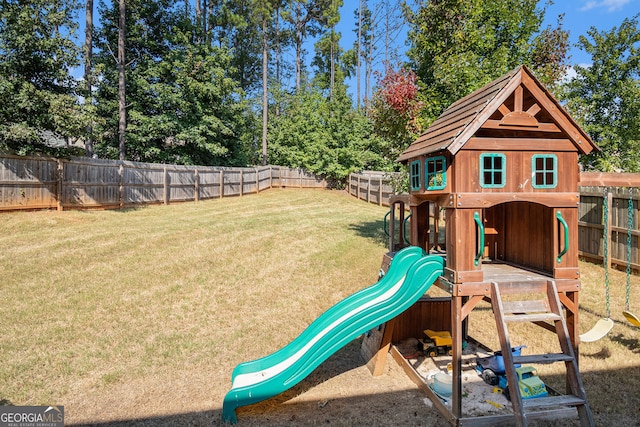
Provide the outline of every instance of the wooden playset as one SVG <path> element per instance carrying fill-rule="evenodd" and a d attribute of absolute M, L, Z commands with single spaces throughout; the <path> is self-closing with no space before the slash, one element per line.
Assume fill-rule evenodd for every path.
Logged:
<path fill-rule="evenodd" d="M 452 339 L 452 406 L 442 405 L 436 394 L 425 391 L 446 419 L 453 425 L 490 425 L 515 419 L 517 425 L 526 425 L 528 420 L 557 411 L 577 411 L 582 426 L 594 424 L 578 368 L 578 297 L 581 285 L 578 263 L 578 215 L 580 174 L 578 156 L 598 149 L 589 137 L 527 68 L 521 66 L 451 105 L 398 159 L 409 166 L 410 195 L 390 198 L 390 251 L 383 262 L 383 270 L 398 249 L 411 244 L 431 253 L 442 253 L 446 258 L 444 273 L 434 284 L 451 296 L 437 301 L 422 298 L 414 307 L 368 336 L 363 343 L 363 352 L 373 373 L 379 373 L 391 343 L 416 333 L 402 328 L 409 318 L 432 329 L 450 330 Z M 469 315 L 482 300 L 491 302 L 509 384 L 517 384 L 515 365 L 521 363 L 563 363 L 566 368 L 567 390 L 565 395 L 526 400 L 512 392 L 513 415 L 464 418 L 462 408 L 461 360 Z M 560 353 L 513 357 L 507 326 L 508 322 L 532 322 L 557 335 Z M 445 212 L 444 243 L 439 236 L 438 221 L 441 210 Z M 410 209 L 410 231 L 405 233 L 405 207 Z M 432 304 L 446 306 L 446 312 L 421 307 Z M 524 294 L 539 294 L 539 300 L 525 299 Z M 523 294 L 522 300 L 512 301 L 517 294 Z"/>

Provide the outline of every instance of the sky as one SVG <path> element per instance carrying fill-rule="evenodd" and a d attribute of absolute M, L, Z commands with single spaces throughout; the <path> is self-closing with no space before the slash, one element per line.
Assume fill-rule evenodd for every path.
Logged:
<path fill-rule="evenodd" d="M 556 0 L 554 4 L 548 7 L 544 26 L 548 24 L 555 24 L 558 14 L 564 14 L 563 27 L 569 31 L 570 45 L 570 55 L 569 64 L 574 65 L 588 65 L 591 61 L 590 55 L 575 46 L 581 35 L 586 35 L 589 28 L 594 27 L 600 32 L 609 31 L 614 27 L 619 27 L 625 18 L 631 18 L 640 13 L 640 0 Z"/>
<path fill-rule="evenodd" d="M 553 5 L 548 6 L 542 28 L 546 28 L 548 25 L 555 26 L 559 15 L 563 14 L 563 28 L 569 32 L 570 47 L 568 64 L 575 65 L 588 66 L 591 61 L 590 55 L 575 46 L 581 35 L 586 35 L 590 27 L 595 27 L 599 32 L 609 31 L 614 27 L 619 27 L 625 18 L 630 18 L 640 13 L 640 0 L 555 0 Z M 353 16 L 354 11 L 358 6 L 358 0 L 345 0 L 345 4 L 341 9 L 341 21 L 338 28 L 342 35 L 341 46 L 346 49 L 352 47 L 355 36 L 352 30 L 355 26 Z M 348 82 L 352 92 L 356 84 L 355 77 Z M 538 3 L 540 8 L 547 2 L 543 0 Z M 369 0 L 370 5 L 375 4 L 376 0 Z M 406 40 L 406 32 L 400 36 Z M 403 46 L 403 41 L 399 39 L 398 44 Z M 570 67 L 568 78 L 573 74 Z M 400 59 L 407 60 L 405 55 Z"/>

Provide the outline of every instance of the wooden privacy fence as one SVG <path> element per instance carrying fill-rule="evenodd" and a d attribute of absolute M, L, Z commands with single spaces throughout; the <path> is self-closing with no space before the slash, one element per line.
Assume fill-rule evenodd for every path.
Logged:
<path fill-rule="evenodd" d="M 368 171 L 359 173 L 351 173 L 348 178 L 347 187 L 349 194 L 361 200 L 380 205 L 389 206 L 389 196 L 395 193 L 392 184 L 393 178 L 400 174 L 396 173 L 373 171 Z"/>
<path fill-rule="evenodd" d="M 640 236 L 638 215 L 639 215 L 640 194 L 637 189 L 628 188 L 590 187 L 581 187 L 580 198 L 578 232 L 579 255 L 596 262 L 604 263 L 605 247 L 606 243 L 608 256 L 607 263 L 620 268 L 626 268 L 628 262 L 633 271 L 640 271 L 639 248 L 638 244 Z"/>
<path fill-rule="evenodd" d="M 275 166 L 248 168 L 238 168 L 155 164 L 136 162 L 76 158 L 69 160 L 33 157 L 1 156 L 0 161 L 0 210 L 39 209 L 51 208 L 56 209 L 115 208 L 147 204 L 193 201 L 256 193 L 274 187 L 327 188 L 326 181 L 301 169 L 291 169 Z"/>

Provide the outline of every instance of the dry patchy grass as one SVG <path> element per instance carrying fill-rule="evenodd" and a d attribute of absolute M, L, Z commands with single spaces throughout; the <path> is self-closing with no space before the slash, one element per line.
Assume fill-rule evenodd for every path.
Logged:
<path fill-rule="evenodd" d="M 64 404 L 69 424 L 142 425 L 208 425 L 220 423 L 221 400 L 230 387 L 231 371 L 238 363 L 266 355 L 285 345 L 327 308 L 376 279 L 386 241 L 380 230 L 385 209 L 357 201 L 338 192 L 299 190 L 271 190 L 255 196 L 120 211 L 4 213 L 0 227 L 0 256 L 3 334 L 0 349 L 0 400 L 20 405 Z M 424 396 L 391 361 L 384 376 L 373 379 L 358 357 L 358 342 L 353 342 L 320 366 L 309 378 L 279 397 L 239 410 L 240 425 L 447 425 L 443 418 L 423 402 Z M 624 304 L 624 273 L 612 272 L 612 317 L 618 322 L 610 335 L 600 342 L 581 345 L 581 367 L 598 424 L 633 424 L 640 418 L 638 397 L 639 331 L 627 325 L 621 315 Z M 587 330 L 604 312 L 603 269 L 582 262 L 581 331 Z M 496 347 L 494 328 L 478 328 L 489 310 L 474 310 L 471 329 L 474 336 Z M 513 343 L 522 338 L 530 348 L 547 345 L 526 329 L 513 332 Z M 633 277 L 632 309 L 640 313 L 638 276 Z M 545 380 L 555 380 L 557 371 L 544 370 Z"/>

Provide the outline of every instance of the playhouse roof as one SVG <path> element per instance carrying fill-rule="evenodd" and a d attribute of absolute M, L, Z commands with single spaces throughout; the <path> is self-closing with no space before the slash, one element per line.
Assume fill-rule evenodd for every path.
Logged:
<path fill-rule="evenodd" d="M 398 161 L 405 162 L 413 158 L 437 152 L 448 151 L 454 156 L 476 132 L 482 128 L 498 131 L 530 131 L 540 135 L 549 132 L 570 140 L 581 154 L 587 154 L 598 148 L 560 104 L 525 66 L 520 66 L 450 105 L 431 125 L 427 130 L 400 155 Z M 504 103 L 509 100 L 509 107 Z M 523 97 L 527 98 L 526 106 Z M 535 116 L 541 117 L 540 122 Z"/>

